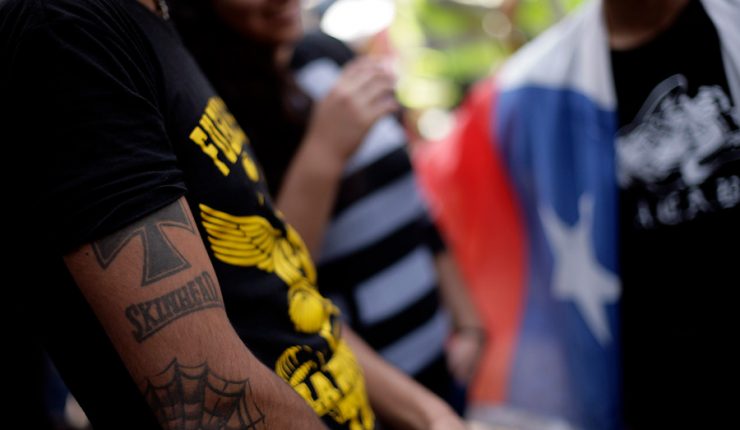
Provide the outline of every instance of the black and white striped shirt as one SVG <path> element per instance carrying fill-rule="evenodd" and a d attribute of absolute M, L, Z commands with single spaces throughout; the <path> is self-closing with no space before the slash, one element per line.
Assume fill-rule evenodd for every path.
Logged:
<path fill-rule="evenodd" d="M 415 178 L 407 151 L 407 136 L 396 118 L 388 115 L 377 122 L 345 168 L 330 222 L 324 236 L 318 260 L 320 289 L 341 308 L 347 322 L 373 347 L 390 362 L 443 396 L 447 394 L 450 381 L 444 358 L 444 344 L 449 333 L 449 319 L 440 302 L 434 256 L 443 246 L 430 219 Z M 316 35 L 308 38 L 298 47 L 296 77 L 298 85 L 316 101 L 328 93 L 341 72 L 342 55 L 332 56 L 332 50 L 347 48 L 328 36 Z"/>

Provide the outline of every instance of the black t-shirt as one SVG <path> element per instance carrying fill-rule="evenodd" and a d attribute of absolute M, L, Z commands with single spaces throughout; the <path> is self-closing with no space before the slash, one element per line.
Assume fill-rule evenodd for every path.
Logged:
<path fill-rule="evenodd" d="M 34 157 L 33 175 L 18 184 L 13 195 L 25 241 L 13 264 L 34 267 L 40 274 L 18 293 L 19 313 L 32 314 L 36 329 L 68 384 L 97 429 L 120 428 L 159 428 L 98 322 L 71 279 L 60 257 L 61 253 L 112 232 L 174 201 L 185 193 L 217 273 L 230 320 L 253 354 L 288 381 L 332 428 L 372 428 L 373 418 L 366 399 L 362 375 L 351 351 L 340 338 L 336 308 L 316 292 L 314 267 L 298 235 L 275 212 L 245 135 L 186 52 L 172 26 L 133 0 L 10 0 L 1 5 L 0 22 L 3 61 L 2 88 L 10 94 L 11 115 L 3 127 L 12 131 L 11 159 Z M 27 251 L 34 250 L 32 263 Z"/>
<path fill-rule="evenodd" d="M 622 309 L 626 420 L 635 428 L 655 428 L 673 423 L 682 426 L 721 416 L 717 392 L 736 373 L 729 352 L 735 326 L 729 320 L 733 312 L 732 289 L 738 285 L 737 266 L 740 256 L 737 245 L 740 240 L 740 110 L 733 104 L 716 30 L 699 0 L 690 2 L 670 28 L 645 45 L 633 50 L 612 52 L 612 64 L 618 104 L 619 130 L 616 143 L 618 175 L 620 185 L 621 267 L 623 286 Z"/>

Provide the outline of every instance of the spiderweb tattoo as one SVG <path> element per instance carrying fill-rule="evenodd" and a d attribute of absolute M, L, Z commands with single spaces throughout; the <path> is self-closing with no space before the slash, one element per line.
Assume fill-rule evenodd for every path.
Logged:
<path fill-rule="evenodd" d="M 254 430 L 266 428 L 265 416 L 254 401 L 249 380 L 233 381 L 222 378 L 211 371 L 206 363 L 191 367 L 181 365 L 174 358 L 164 371 L 148 380 L 144 395 L 164 430 Z"/>

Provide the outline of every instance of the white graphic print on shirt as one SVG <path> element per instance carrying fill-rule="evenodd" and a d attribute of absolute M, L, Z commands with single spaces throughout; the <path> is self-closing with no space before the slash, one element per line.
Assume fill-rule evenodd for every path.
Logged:
<path fill-rule="evenodd" d="M 740 163 L 740 111 L 731 105 L 730 99 L 720 86 L 702 86 L 693 98 L 687 94 L 687 80 L 681 75 L 674 75 L 661 83 L 653 90 L 633 122 L 618 132 L 616 146 L 618 180 L 622 188 L 642 187 L 646 190 L 637 201 L 636 225 L 648 230 L 658 225 L 675 225 L 694 219 L 699 215 L 737 206 L 740 201 L 740 175 L 737 168 L 726 171 L 730 164 Z"/>

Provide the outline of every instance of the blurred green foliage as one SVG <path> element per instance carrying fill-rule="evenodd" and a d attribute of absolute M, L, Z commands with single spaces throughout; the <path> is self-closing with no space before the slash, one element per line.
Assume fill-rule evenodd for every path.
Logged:
<path fill-rule="evenodd" d="M 399 55 L 401 71 L 398 89 L 399 98 L 405 106 L 416 109 L 439 108 L 449 109 L 457 105 L 469 86 L 496 68 L 523 44 L 537 35 L 577 7 L 583 0 L 440 0 L 397 0 L 396 19 L 390 30 L 391 39 Z"/>
<path fill-rule="evenodd" d="M 519 0 L 515 14 L 514 22 L 516 27 L 524 34 L 527 39 L 531 39 L 559 20 L 566 14 L 570 12 L 583 2 L 582 0 Z"/>

